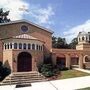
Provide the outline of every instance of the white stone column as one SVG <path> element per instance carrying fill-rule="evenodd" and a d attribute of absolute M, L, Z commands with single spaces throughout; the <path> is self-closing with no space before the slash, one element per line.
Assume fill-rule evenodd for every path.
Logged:
<path fill-rule="evenodd" d="M 66 67 L 70 69 L 70 68 L 71 64 L 70 66 L 71 62 L 71 59 L 69 54 L 66 54 Z"/>
<path fill-rule="evenodd" d="M 12 49 L 14 49 L 14 43 L 12 43 Z"/>

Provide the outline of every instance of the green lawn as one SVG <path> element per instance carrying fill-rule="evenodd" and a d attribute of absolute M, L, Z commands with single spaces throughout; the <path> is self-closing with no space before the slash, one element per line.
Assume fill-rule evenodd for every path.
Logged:
<path fill-rule="evenodd" d="M 71 78 L 84 76 L 89 76 L 90 74 L 79 71 L 75 70 L 68 70 L 64 71 L 61 71 L 61 73 L 58 77 L 58 79 L 62 79 Z"/>
<path fill-rule="evenodd" d="M 90 87 L 86 87 L 88 88 L 78 89 L 79 90 L 90 90 Z"/>

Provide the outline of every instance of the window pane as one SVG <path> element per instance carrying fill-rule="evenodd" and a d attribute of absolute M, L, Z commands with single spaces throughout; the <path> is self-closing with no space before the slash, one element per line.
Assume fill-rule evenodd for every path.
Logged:
<path fill-rule="evenodd" d="M 7 49 L 7 45 L 5 43 L 5 49 Z"/>
<path fill-rule="evenodd" d="M 10 43 L 10 49 L 12 49 L 12 43 Z"/>
<path fill-rule="evenodd" d="M 17 43 L 14 43 L 14 49 L 17 49 Z"/>
<path fill-rule="evenodd" d="M 32 44 L 32 49 L 35 50 L 35 44 Z"/>
<path fill-rule="evenodd" d="M 7 49 L 9 49 L 9 44 L 7 44 Z"/>
<path fill-rule="evenodd" d="M 23 49 L 26 49 L 26 43 L 23 44 Z"/>
<path fill-rule="evenodd" d="M 19 49 L 22 49 L 22 43 L 19 43 Z"/>
<path fill-rule="evenodd" d="M 39 46 L 39 51 L 40 49 L 40 44 Z"/>
<path fill-rule="evenodd" d="M 31 44 L 28 44 L 28 49 L 31 49 Z"/>
<path fill-rule="evenodd" d="M 37 46 L 37 51 L 39 48 L 37 44 Z"/>

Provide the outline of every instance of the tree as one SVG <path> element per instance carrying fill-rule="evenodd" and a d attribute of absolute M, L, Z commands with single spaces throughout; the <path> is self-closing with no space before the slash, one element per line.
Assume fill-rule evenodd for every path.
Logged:
<path fill-rule="evenodd" d="M 0 8 L 0 23 L 10 22 L 9 21 L 11 20 L 6 17 L 9 15 L 9 11 L 6 11 L 4 12 L 3 8 Z"/>
<path fill-rule="evenodd" d="M 77 38 L 74 38 L 69 45 L 70 45 L 71 49 L 75 49 L 77 44 L 78 44 L 78 42 Z"/>
<path fill-rule="evenodd" d="M 65 38 L 58 37 L 58 38 L 53 36 L 52 39 L 52 47 L 55 48 L 63 48 L 65 49 L 68 48 L 66 49 L 70 48 L 69 43 L 68 45 Z"/>
<path fill-rule="evenodd" d="M 55 48 L 57 47 L 57 38 L 53 36 L 52 39 L 52 47 Z"/>

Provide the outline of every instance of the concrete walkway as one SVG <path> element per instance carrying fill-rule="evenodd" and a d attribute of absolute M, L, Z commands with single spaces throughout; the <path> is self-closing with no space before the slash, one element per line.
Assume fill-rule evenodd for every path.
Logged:
<path fill-rule="evenodd" d="M 77 68 L 72 68 L 79 71 L 81 71 L 86 73 L 90 73 L 90 70 L 83 69 Z"/>
<path fill-rule="evenodd" d="M 17 85 L 13 85 L 9 86 L 11 85 L 5 86 L 0 86 L 0 90 L 76 90 L 81 88 L 90 87 L 90 76 L 86 76 L 82 77 L 74 78 L 67 79 L 57 80 L 44 82 L 32 83 L 30 84 L 33 86 L 29 87 L 17 88 L 14 87 Z"/>

